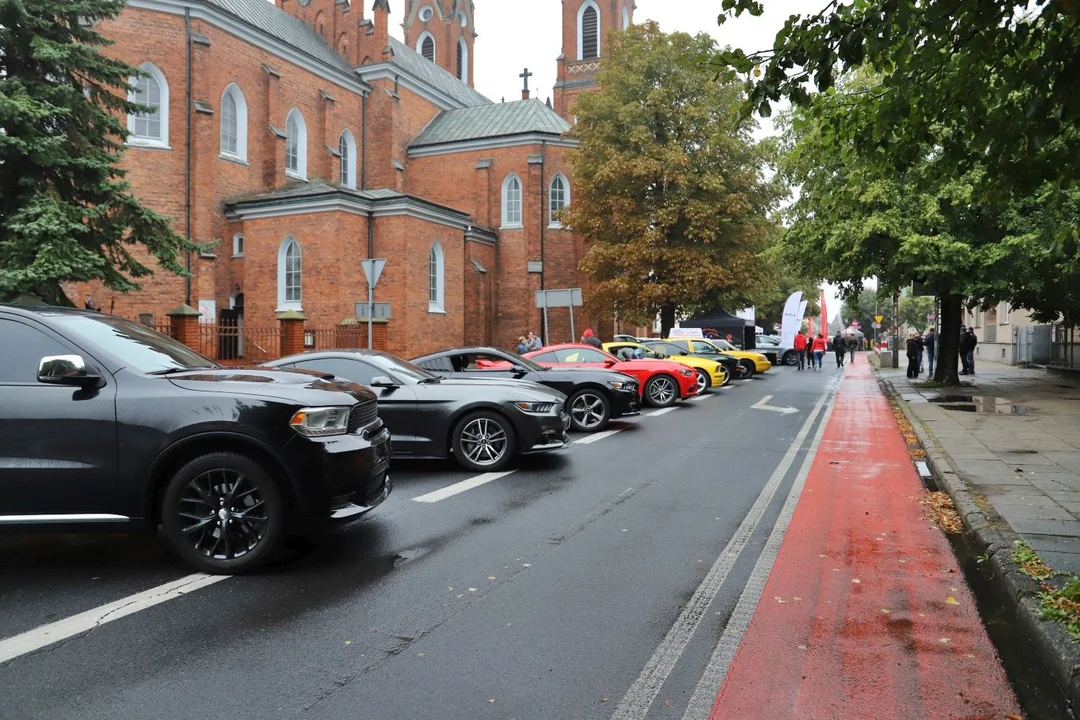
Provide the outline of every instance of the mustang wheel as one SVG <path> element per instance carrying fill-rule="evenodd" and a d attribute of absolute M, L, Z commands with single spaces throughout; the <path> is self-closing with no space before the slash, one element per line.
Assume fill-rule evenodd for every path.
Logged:
<path fill-rule="evenodd" d="M 701 369 L 696 369 L 696 380 L 699 395 L 707 391 L 711 386 L 711 381 L 707 373 Z"/>
<path fill-rule="evenodd" d="M 722 366 L 721 371 L 723 376 L 723 380 L 720 387 L 726 387 L 731 383 L 732 375 L 726 367 Z"/>
<path fill-rule="evenodd" d="M 749 379 L 753 377 L 756 372 L 756 367 L 752 361 L 747 359 L 739 360 L 740 367 L 743 371 L 741 379 Z"/>
<path fill-rule="evenodd" d="M 610 404 L 605 396 L 601 392 L 589 389 L 585 389 L 571 396 L 567 403 L 573 429 L 582 432 L 595 432 L 601 430 L 607 425 L 610 418 Z"/>
<path fill-rule="evenodd" d="M 513 458 L 516 452 L 516 440 L 513 429 L 508 419 L 495 413 L 486 411 L 469 414 L 456 425 L 452 438 L 453 449 L 457 462 L 467 469 L 475 471 L 495 471 L 504 468 Z"/>
<path fill-rule="evenodd" d="M 183 560 L 207 573 L 232 574 L 249 571 L 268 561 L 284 538 L 286 506 L 276 482 L 258 463 L 243 455 L 220 452 L 199 457 L 180 468 L 169 480 L 162 497 L 161 520 L 166 539 Z"/>
<path fill-rule="evenodd" d="M 678 398 L 679 394 L 677 382 L 670 375 L 661 374 L 652 377 L 645 385 L 645 397 L 648 403 L 654 407 L 662 408 L 671 406 Z"/>

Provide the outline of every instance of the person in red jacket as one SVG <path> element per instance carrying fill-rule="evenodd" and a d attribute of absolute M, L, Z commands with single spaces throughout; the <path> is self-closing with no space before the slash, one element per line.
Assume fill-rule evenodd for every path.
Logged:
<path fill-rule="evenodd" d="M 827 348 L 827 342 L 820 332 L 814 340 L 812 345 L 813 361 L 815 368 L 820 371 L 822 368 L 822 360 Z"/>
<path fill-rule="evenodd" d="M 798 332 L 794 337 L 793 348 L 796 353 L 798 361 L 798 370 L 803 370 L 805 366 L 807 345 L 807 338 L 802 332 Z"/>

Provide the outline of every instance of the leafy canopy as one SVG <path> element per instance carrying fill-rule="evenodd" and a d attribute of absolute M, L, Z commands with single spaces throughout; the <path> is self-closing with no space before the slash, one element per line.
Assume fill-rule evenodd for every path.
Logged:
<path fill-rule="evenodd" d="M 567 220 L 589 242 L 582 268 L 591 277 L 587 304 L 600 313 L 617 306 L 620 318 L 645 324 L 660 314 L 665 333 L 677 313 L 694 314 L 722 303 L 743 307 L 750 291 L 765 281 L 762 253 L 770 227 L 768 213 L 778 197 L 775 187 L 761 177 L 766 150 L 753 142 L 746 127 L 738 126 L 738 108 L 744 96 L 732 73 L 716 74 L 706 63 L 718 49 L 708 35 L 665 34 L 652 22 L 610 35 L 609 55 L 598 78 L 602 90 L 576 100 L 577 123 L 572 132 L 581 144 L 571 155 L 578 187 Z"/>
<path fill-rule="evenodd" d="M 124 63 L 104 56 L 100 50 L 109 43 L 95 30 L 96 23 L 117 16 L 126 4 L 123 0 L 0 0 L 0 299 L 29 293 L 53 304 L 70 304 L 61 287 L 64 282 L 98 280 L 120 292 L 139 288 L 136 279 L 153 273 L 137 256 L 151 254 L 164 269 L 183 275 L 178 253 L 195 248 L 175 233 L 166 219 L 142 206 L 130 191 L 119 164 L 127 135 L 124 115 L 144 109 L 127 101 L 128 82 L 138 71 Z"/>

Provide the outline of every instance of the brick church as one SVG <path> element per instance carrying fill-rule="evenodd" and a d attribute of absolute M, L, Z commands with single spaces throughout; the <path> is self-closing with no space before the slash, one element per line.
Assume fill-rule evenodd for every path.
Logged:
<path fill-rule="evenodd" d="M 576 95 L 594 89 L 606 32 L 632 23 L 634 0 L 562 0 L 562 48 L 552 106 L 537 98 L 495 103 L 473 88 L 473 68 L 483 59 L 472 0 L 407 0 L 403 42 L 389 35 L 389 1 L 314 0 L 129 0 L 127 9 L 101 31 L 115 43 L 106 51 L 145 71 L 130 98 L 156 110 L 127 118 L 130 136 L 124 162 L 137 197 L 172 220 L 177 231 L 199 242 L 216 241 L 211 250 L 190 257 L 190 280 L 159 272 L 128 297 L 97 287 L 71 288 L 74 301 L 89 293 L 104 311 L 159 323 L 182 302 L 201 311 L 200 323 L 268 327 L 289 309 L 302 313 L 309 327 L 335 327 L 366 312 L 367 286 L 360 262 L 367 257 L 387 259 L 374 293 L 386 349 L 406 357 L 462 343 L 508 346 L 527 329 L 542 329 L 535 290 L 582 287 L 583 240 L 559 223 L 559 211 L 572 201 L 574 184 L 566 154 L 576 143 L 566 136 Z M 550 314 L 550 341 L 570 340 L 569 318 L 564 311 Z M 578 317 L 577 333 L 589 319 Z"/>

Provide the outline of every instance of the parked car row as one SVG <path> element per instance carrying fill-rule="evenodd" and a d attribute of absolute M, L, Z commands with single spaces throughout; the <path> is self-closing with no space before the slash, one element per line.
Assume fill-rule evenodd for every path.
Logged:
<path fill-rule="evenodd" d="M 684 340 L 610 343 L 602 350 L 590 345 L 555 345 L 521 356 L 491 348 L 456 348 L 406 360 L 375 350 L 332 350 L 287 356 L 255 368 L 223 368 L 173 339 L 141 325 L 102 313 L 60 308 L 0 305 L 0 508 L 0 530 L 163 530 L 165 539 L 184 561 L 208 573 L 241 573 L 266 563 L 287 536 L 313 534 L 329 523 L 356 520 L 383 502 L 391 492 L 390 459 L 449 458 L 470 471 L 491 472 L 505 468 L 522 455 L 561 449 L 569 443 L 568 431 L 598 432 L 614 418 L 639 414 L 643 405 L 663 408 L 771 367 L 762 354 L 727 350 L 716 341 Z"/>

